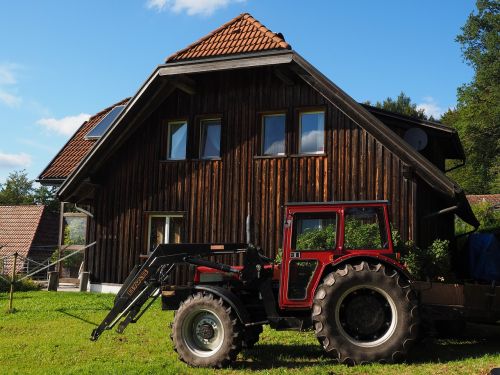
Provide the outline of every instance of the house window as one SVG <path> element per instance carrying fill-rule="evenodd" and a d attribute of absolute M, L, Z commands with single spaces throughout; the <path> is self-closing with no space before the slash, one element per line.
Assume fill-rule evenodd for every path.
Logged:
<path fill-rule="evenodd" d="M 200 124 L 201 129 L 200 148 L 200 158 L 205 159 L 219 158 L 220 156 L 221 123 L 221 119 L 208 119 L 206 120 L 202 120 Z"/>
<path fill-rule="evenodd" d="M 181 160 L 186 158 L 187 127 L 187 121 L 180 121 L 178 122 L 172 122 L 168 123 L 168 137 L 167 158 L 171 160 Z"/>
<path fill-rule="evenodd" d="M 152 252 L 159 244 L 176 243 L 182 243 L 182 228 L 184 220 L 182 215 L 160 215 L 151 215 L 149 218 L 148 249 L 148 253 Z"/>
<path fill-rule="evenodd" d="M 262 155 L 285 155 L 285 130 L 286 118 L 285 114 L 272 114 L 268 115 L 262 115 Z"/>
<path fill-rule="evenodd" d="M 299 153 L 304 154 L 319 154 L 324 153 L 324 111 L 318 111 L 314 112 L 300 112 L 300 121 L 299 126 L 300 130 Z"/>

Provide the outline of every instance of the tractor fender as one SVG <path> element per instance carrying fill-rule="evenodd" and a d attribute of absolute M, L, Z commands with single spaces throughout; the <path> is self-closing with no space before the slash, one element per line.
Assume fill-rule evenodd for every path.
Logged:
<path fill-rule="evenodd" d="M 330 265 L 329 269 L 336 269 L 341 267 L 346 264 L 350 264 L 364 260 L 370 262 L 376 262 L 392 268 L 399 272 L 405 277 L 409 280 L 413 280 L 413 277 L 403 265 L 397 261 L 387 256 L 380 254 L 358 253 L 356 254 L 351 254 L 345 255 L 335 259 Z"/>
<path fill-rule="evenodd" d="M 242 323 L 242 324 L 246 324 L 251 322 L 250 315 L 248 311 L 238 296 L 226 288 L 214 285 L 202 285 L 196 285 L 194 288 L 195 291 L 202 291 L 211 293 L 219 297 L 230 306 L 234 311 Z"/>

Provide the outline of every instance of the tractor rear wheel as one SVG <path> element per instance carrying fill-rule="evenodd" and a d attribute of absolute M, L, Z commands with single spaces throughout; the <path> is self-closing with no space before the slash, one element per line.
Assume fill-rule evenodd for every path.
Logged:
<path fill-rule="evenodd" d="M 181 360 L 192 366 L 201 367 L 225 367 L 235 360 L 242 347 L 242 326 L 238 319 L 233 312 L 230 306 L 226 305 L 223 300 L 208 293 L 198 293 L 189 297 L 181 304 L 174 317 L 171 338 L 175 349 Z"/>
<path fill-rule="evenodd" d="M 313 324 L 317 338 L 327 353 L 342 363 L 354 365 L 363 363 L 380 362 L 394 362 L 403 358 L 416 339 L 419 323 L 417 299 L 408 281 L 395 270 L 389 271 L 381 264 L 372 265 L 364 261 L 356 265 L 348 265 L 328 275 L 316 292 L 314 299 L 312 313 Z"/>

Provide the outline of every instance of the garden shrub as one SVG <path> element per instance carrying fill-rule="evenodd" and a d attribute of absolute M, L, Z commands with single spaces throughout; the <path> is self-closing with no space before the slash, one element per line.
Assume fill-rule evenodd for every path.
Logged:
<path fill-rule="evenodd" d="M 321 250 L 331 249 L 335 248 L 336 240 L 336 226 L 332 224 L 322 228 L 318 228 L 310 229 L 306 231 L 297 237 L 296 244 L 296 250 L 316 249 Z"/>
<path fill-rule="evenodd" d="M 33 291 L 38 290 L 40 289 L 40 285 L 34 282 L 32 279 L 28 278 L 21 281 L 16 281 L 14 288 L 15 291 Z M 9 292 L 10 290 L 10 282 L 8 282 L 4 279 L 0 277 L 0 292 Z M 22 277 L 22 275 L 18 275 L 17 277 L 18 279 Z M 12 278 L 8 277 L 6 277 L 10 280 Z"/>
<path fill-rule="evenodd" d="M 472 204 L 471 207 L 474 213 L 480 224 L 479 229 L 480 232 L 496 232 L 500 231 L 500 210 L 495 210 L 491 204 L 487 202 L 481 202 L 476 204 Z M 474 228 L 457 217 L 455 223 L 455 231 L 457 235 L 466 233 L 472 230 Z"/>
<path fill-rule="evenodd" d="M 448 281 L 452 276 L 449 248 L 449 240 L 444 240 L 436 239 L 431 245 L 424 249 L 418 247 L 410 241 L 404 247 L 402 252 L 403 256 L 402 259 L 409 271 L 416 279 L 421 280 Z"/>
<path fill-rule="evenodd" d="M 381 249 L 379 223 L 364 223 L 360 220 L 354 219 L 349 219 L 345 221 L 344 228 L 344 247 L 347 249 Z"/>
<path fill-rule="evenodd" d="M 72 256 L 67 258 L 62 261 L 62 265 L 67 268 L 78 268 L 82 262 L 84 258 L 83 250 L 78 253 Z M 56 262 L 59 258 L 59 250 L 55 250 L 51 257 L 50 261 L 51 263 Z M 76 250 L 62 250 L 61 253 L 61 258 L 70 254 L 70 252 L 74 252 Z"/>

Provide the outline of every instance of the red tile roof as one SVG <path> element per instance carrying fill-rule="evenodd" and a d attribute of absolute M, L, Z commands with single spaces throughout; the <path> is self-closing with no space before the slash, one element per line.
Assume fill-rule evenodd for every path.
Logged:
<path fill-rule="evenodd" d="M 50 212 L 45 206 L 39 205 L 21 205 L 19 206 L 0 206 L 0 247 L 0 258 L 17 253 L 23 257 L 34 257 L 37 255 L 32 253 L 40 251 L 46 254 L 51 254 L 57 245 L 57 238 L 58 230 L 57 215 Z M 5 262 L 0 261 L 0 267 L 5 266 L 4 268 L 9 269 L 12 263 L 12 258 L 7 258 Z M 17 268 L 19 272 L 23 265 L 23 261 L 19 260 Z"/>
<path fill-rule="evenodd" d="M 291 46 L 286 42 L 281 34 L 274 33 L 267 28 L 247 13 L 243 13 L 237 17 L 220 27 L 201 39 L 167 58 L 167 63 L 182 60 L 188 60 L 206 57 L 220 56 L 272 50 L 291 49 Z"/>
<path fill-rule="evenodd" d="M 500 205 L 500 194 L 491 194 L 487 195 L 467 195 L 466 197 L 470 204 L 476 204 L 486 202 L 493 206 L 496 205 Z"/>
<path fill-rule="evenodd" d="M 119 105 L 126 104 L 130 98 L 127 98 L 114 104 L 91 117 L 88 121 L 84 122 L 81 126 L 39 176 L 39 180 L 65 179 L 76 167 L 92 148 L 96 142 L 96 139 L 85 139 L 86 134 L 108 113 L 116 106 Z"/>

